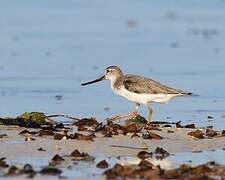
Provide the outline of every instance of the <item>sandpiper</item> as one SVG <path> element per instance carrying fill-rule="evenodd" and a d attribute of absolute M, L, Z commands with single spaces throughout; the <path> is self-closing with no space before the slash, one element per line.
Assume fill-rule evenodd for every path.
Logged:
<path fill-rule="evenodd" d="M 144 104 L 147 108 L 148 112 L 148 116 L 147 119 L 150 124 L 152 120 L 152 115 L 153 111 L 150 105 L 151 102 L 162 103 L 166 103 L 172 99 L 176 97 L 183 96 L 189 96 L 193 94 L 188 92 L 187 92 L 169 87 L 161 84 L 158 82 L 148 78 L 136 75 L 132 75 L 130 74 L 124 75 L 119 67 L 115 66 L 110 66 L 105 69 L 105 71 L 104 75 L 97 79 L 86 83 L 82 83 L 81 85 L 83 86 L 94 83 L 104 80 L 110 80 L 111 84 L 111 89 L 117 94 L 129 100 L 130 101 L 135 103 L 136 105 L 135 111 L 129 114 L 129 115 L 133 116 L 137 116 L 139 114 L 138 111 L 140 104 Z"/>

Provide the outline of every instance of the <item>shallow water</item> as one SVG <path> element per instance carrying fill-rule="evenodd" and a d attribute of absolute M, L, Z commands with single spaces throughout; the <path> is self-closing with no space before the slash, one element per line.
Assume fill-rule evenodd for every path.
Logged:
<path fill-rule="evenodd" d="M 225 164 L 224 150 L 218 150 L 216 151 L 205 151 L 197 153 L 188 152 L 186 153 L 178 153 L 174 156 L 170 156 L 168 159 L 171 161 L 172 161 L 177 164 L 189 163 L 193 165 L 197 165 L 205 163 L 205 162 L 214 161 L 220 164 Z"/>
<path fill-rule="evenodd" d="M 23 1 L 17 2 L 1 1 L 0 12 L 0 40 L 0 75 L 1 115 L 14 116 L 26 111 L 42 111 L 48 113 L 64 113 L 76 116 L 96 116 L 100 121 L 109 116 L 133 110 L 133 104 L 113 94 L 110 89 L 108 81 L 87 87 L 81 87 L 80 82 L 90 80 L 100 75 L 105 67 L 114 64 L 120 66 L 125 72 L 143 75 L 160 81 L 165 84 L 196 93 L 199 97 L 176 99 L 165 105 L 156 104 L 152 105 L 155 111 L 154 118 L 158 120 L 170 117 L 174 120 L 181 120 L 185 122 L 193 122 L 201 125 L 212 124 L 218 128 L 225 128 L 223 115 L 225 115 L 225 87 L 223 83 L 225 72 L 224 50 L 225 44 L 225 15 L 224 10 L 225 2 L 221 0 L 215 1 L 163 1 L 121 1 L 106 2 L 102 1 L 93 2 L 88 0 L 82 1 L 39 1 Z M 212 122 L 208 122 L 207 115 L 215 117 Z M 143 116 L 147 111 L 142 107 Z M 106 112 L 104 108 L 111 108 Z"/>
<path fill-rule="evenodd" d="M 0 107 L 0 116 L 16 116 L 26 111 L 40 111 L 50 114 L 62 113 L 80 117 L 93 116 L 101 121 L 110 116 L 131 111 L 134 107 L 133 104 L 113 94 L 109 86 L 109 81 L 81 88 L 80 83 L 97 77 L 103 73 L 104 68 L 110 65 L 118 65 L 126 73 L 140 74 L 154 79 L 171 86 L 192 92 L 198 95 L 190 98 L 178 98 L 165 105 L 153 104 L 154 112 L 154 119 L 158 120 L 177 121 L 181 120 L 183 124 L 190 123 L 195 123 L 199 126 L 213 125 L 216 129 L 225 129 L 225 87 L 224 83 L 225 75 L 225 15 L 224 11 L 225 5 L 225 0 L 182 0 L 166 1 L 162 0 L 154 1 L 150 0 L 146 1 L 127 0 L 123 1 L 115 0 L 110 2 L 102 0 L 97 1 L 85 0 L 70 1 L 72 0 L 27 1 L 23 0 L 15 2 L 4 0 L 0 2 L 0 95 L 1 102 Z M 141 111 L 145 116 L 147 110 L 142 106 Z M 207 119 L 210 115 L 214 119 Z M 180 158 L 174 160 L 178 162 Z"/>
<path fill-rule="evenodd" d="M 98 157 L 92 162 L 81 162 L 83 161 L 72 163 L 74 162 L 61 163 L 63 164 L 56 166 L 63 170 L 62 176 L 64 176 L 68 179 L 76 178 L 93 179 L 104 179 L 101 175 L 106 169 L 100 169 L 96 167 L 96 163 L 101 162 L 99 161 L 106 160 L 109 164 L 109 168 L 111 168 L 117 163 L 128 165 L 131 164 L 138 164 L 141 160 L 136 157 L 125 157 L 121 156 L 119 159 L 115 157 Z M 176 155 L 172 155 L 162 160 L 150 159 L 150 161 L 155 165 L 160 165 L 164 169 L 170 169 L 177 168 L 183 164 L 190 164 L 196 166 L 207 162 L 214 161 L 220 164 L 225 164 L 224 151 L 222 150 L 215 151 L 206 151 L 198 153 L 193 153 L 189 152 L 185 153 L 177 153 Z M 10 164 L 23 165 L 27 163 L 33 165 L 34 169 L 38 171 L 43 167 L 48 165 L 49 160 L 46 158 L 27 158 L 18 158 L 17 160 L 9 161 Z"/>

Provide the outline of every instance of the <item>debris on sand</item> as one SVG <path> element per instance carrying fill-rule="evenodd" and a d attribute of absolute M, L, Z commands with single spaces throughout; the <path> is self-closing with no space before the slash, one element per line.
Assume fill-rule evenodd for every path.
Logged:
<path fill-rule="evenodd" d="M 188 124 L 183 126 L 181 125 L 181 121 L 180 121 L 176 123 L 176 128 L 190 128 L 195 129 L 196 128 L 195 124 Z"/>
<path fill-rule="evenodd" d="M 185 125 L 184 128 L 191 128 L 195 129 L 196 128 L 195 124 L 187 124 L 189 125 Z"/>
<path fill-rule="evenodd" d="M 225 130 L 223 130 L 221 134 L 223 136 L 225 136 Z"/>
<path fill-rule="evenodd" d="M 78 122 L 73 123 L 73 125 L 78 126 L 97 126 L 99 124 L 96 120 L 95 118 L 83 118 L 83 119 L 76 121 Z"/>
<path fill-rule="evenodd" d="M 96 167 L 102 169 L 108 168 L 109 165 L 106 160 L 104 160 L 100 161 L 100 162 L 96 164 Z"/>
<path fill-rule="evenodd" d="M 146 160 L 141 160 L 139 164 L 137 165 L 142 169 L 153 169 L 154 165 L 150 162 Z"/>
<path fill-rule="evenodd" d="M 169 133 L 176 133 L 174 131 L 170 130 L 166 131 Z"/>
<path fill-rule="evenodd" d="M 141 136 L 136 133 L 133 133 L 131 136 L 131 138 L 138 137 L 139 137 Z"/>
<path fill-rule="evenodd" d="M 25 141 L 29 141 L 27 142 L 31 141 L 35 141 L 36 139 L 32 137 L 27 137 L 26 136 Z"/>
<path fill-rule="evenodd" d="M 180 123 L 182 122 L 177 122 L 176 124 L 176 128 L 183 128 L 183 127 Z"/>
<path fill-rule="evenodd" d="M 218 133 L 214 130 L 210 128 L 207 128 L 205 134 L 206 136 L 210 137 L 214 137 L 218 135 Z"/>
<path fill-rule="evenodd" d="M 124 130 L 124 134 L 131 133 L 136 133 L 140 132 L 140 128 L 135 124 L 127 124 L 129 125 L 125 125 L 123 126 Z"/>
<path fill-rule="evenodd" d="M 52 130 L 48 130 L 43 129 L 39 130 L 38 135 L 39 136 L 53 136 L 55 134 Z"/>
<path fill-rule="evenodd" d="M 59 155 L 57 153 L 51 160 L 49 163 L 50 166 L 54 166 L 59 165 L 64 161 L 65 161 L 65 159 Z"/>
<path fill-rule="evenodd" d="M 196 130 L 196 131 L 189 132 L 188 135 L 195 138 L 199 139 L 203 139 L 204 137 L 204 132 L 200 130 Z"/>
<path fill-rule="evenodd" d="M 151 139 L 160 140 L 164 138 L 159 135 L 155 133 L 148 131 L 146 133 L 142 135 L 143 140 L 144 139 L 146 139 L 153 140 Z"/>
<path fill-rule="evenodd" d="M 188 133 L 188 135 L 198 139 L 209 138 L 216 138 L 224 136 L 223 134 L 223 130 L 222 132 L 214 130 L 211 128 L 207 128 L 207 129 L 203 131 L 204 130 L 199 130 L 193 131 Z"/>
<path fill-rule="evenodd" d="M 137 155 L 137 157 L 143 160 L 148 158 L 152 157 L 153 153 L 151 152 L 144 151 L 140 151 Z"/>
<path fill-rule="evenodd" d="M 45 151 L 47 150 L 42 147 L 41 147 L 36 150 L 41 151 Z"/>
<path fill-rule="evenodd" d="M 28 178 L 33 178 L 37 173 L 30 164 L 25 164 L 22 170 L 21 171 L 22 174 L 26 174 Z"/>
<path fill-rule="evenodd" d="M 44 113 L 40 112 L 34 112 L 28 113 L 30 112 L 26 112 L 17 117 L 18 120 L 24 121 L 30 123 L 36 123 L 40 125 L 47 123 L 46 122 L 46 115 Z"/>
<path fill-rule="evenodd" d="M 142 126 L 147 124 L 148 121 L 143 117 L 139 115 L 138 114 L 135 118 L 128 120 L 128 123 L 140 125 L 142 125 Z"/>
<path fill-rule="evenodd" d="M 28 134 L 31 135 L 35 135 L 39 133 L 36 131 L 30 131 L 26 129 L 25 129 L 21 131 L 20 130 L 19 135 L 24 135 Z"/>
<path fill-rule="evenodd" d="M 9 167 L 6 174 L 4 175 L 8 176 L 12 176 L 19 175 L 21 174 L 20 169 L 13 165 Z"/>
<path fill-rule="evenodd" d="M 0 139 L 8 136 L 7 134 L 0 134 Z"/>
<path fill-rule="evenodd" d="M 59 175 L 63 172 L 59 169 L 54 167 L 49 167 L 51 166 L 47 167 L 44 167 L 39 173 L 43 175 L 56 175 L 54 176 Z"/>
<path fill-rule="evenodd" d="M 208 162 L 208 163 L 193 167 L 190 166 L 185 164 L 176 169 L 172 169 L 168 170 L 163 169 L 159 166 L 155 166 L 149 162 L 145 160 L 142 160 L 138 165 L 134 164 L 130 165 L 125 165 L 117 164 L 112 168 L 107 170 L 102 174 L 105 175 L 107 179 L 118 179 L 122 178 L 135 179 L 167 179 L 205 179 L 205 178 L 209 179 L 213 179 L 213 177 L 223 177 L 225 173 L 225 167 L 217 164 L 214 162 Z"/>
<path fill-rule="evenodd" d="M 79 125 L 78 127 L 78 131 L 85 131 L 89 129 L 83 126 L 84 125 Z"/>
<path fill-rule="evenodd" d="M 144 160 L 150 158 L 154 158 L 158 160 L 161 160 L 169 156 L 170 154 L 164 149 L 160 147 L 157 147 L 154 152 L 140 151 L 137 155 L 137 157 L 141 159 L 142 160 Z"/>
<path fill-rule="evenodd" d="M 6 163 L 5 159 L 6 161 L 6 158 L 5 157 L 1 157 L 3 158 L 0 158 L 0 170 L 2 168 L 6 168 L 10 166 Z"/>
<path fill-rule="evenodd" d="M 50 123 L 54 124 L 55 123 L 51 120 L 52 121 L 48 121 L 49 119 L 44 113 L 40 112 L 26 112 L 15 118 L 4 118 L 0 117 L 0 124 L 7 125 L 16 125 L 21 127 L 36 128 L 40 128 L 42 124 L 43 125 Z"/>
<path fill-rule="evenodd" d="M 87 153 L 81 152 L 83 153 L 79 152 L 80 151 L 76 149 L 70 154 L 71 160 L 78 161 L 93 161 L 95 158 L 91 156 Z"/>
<path fill-rule="evenodd" d="M 0 158 L 0 176 L 17 176 L 21 175 L 32 178 L 38 175 L 55 175 L 59 176 L 62 172 L 61 167 L 74 167 L 71 165 L 87 163 L 91 164 L 95 167 L 102 169 L 111 168 L 104 172 L 107 178 L 118 179 L 128 178 L 133 179 L 138 179 L 142 178 L 151 179 L 186 179 L 195 178 L 194 175 L 200 178 L 213 175 L 220 175 L 220 171 L 225 171 L 221 166 L 211 163 L 193 167 L 187 165 L 183 165 L 176 169 L 167 170 L 153 164 L 149 161 L 152 159 L 156 162 L 168 157 L 173 152 L 173 148 L 168 147 L 169 152 L 163 148 L 170 146 L 168 144 L 173 143 L 173 140 L 179 140 L 174 144 L 177 146 L 185 140 L 194 144 L 198 144 L 198 141 L 194 141 L 186 136 L 188 135 L 200 139 L 206 138 L 212 144 L 216 143 L 213 138 L 225 136 L 225 131 L 217 131 L 210 127 L 200 129 L 196 129 L 195 124 L 181 125 L 179 121 L 175 126 L 183 129 L 176 129 L 174 124 L 166 122 L 151 125 L 146 128 L 137 123 L 122 124 L 109 121 L 106 123 L 100 123 L 94 118 L 75 119 L 69 124 L 64 125 L 60 123 L 55 124 L 47 123 L 38 125 L 38 129 L 28 129 L 34 125 L 28 126 L 25 129 L 16 127 L 15 130 L 17 137 L 8 131 L 11 127 L 2 127 L 7 129 L 8 138 L 15 140 L 15 137 L 21 139 L 26 138 L 27 141 L 38 140 L 35 142 L 22 142 L 30 146 L 38 156 L 45 156 L 57 150 L 57 154 L 50 158 L 47 165 L 39 171 L 35 170 L 30 164 L 20 165 L 9 165 L 4 158 Z M 139 163 L 130 165 L 116 164 L 113 168 L 109 167 L 108 159 L 95 163 L 95 157 L 88 154 L 92 150 L 87 148 L 93 148 L 93 153 L 100 154 L 99 156 L 110 154 L 108 158 L 112 157 L 114 153 L 118 158 L 125 156 L 130 152 L 129 156 L 137 155 Z M 28 121 L 40 118 L 44 118 L 44 114 L 25 114 L 20 117 L 23 121 Z M 69 145 L 74 148 L 81 147 L 82 149 L 76 149 L 68 154 L 66 147 Z M 101 144 L 104 151 L 96 152 Z M 222 145 L 216 145 L 212 147 L 217 150 Z M 0 134 L 0 138 L 6 137 L 6 134 Z M 196 153 L 206 149 L 196 149 Z M 60 142 L 53 140 L 63 140 Z M 153 148 L 153 152 L 148 150 Z M 87 147 L 90 143 L 91 147 Z M 5 139 L 0 140 L 5 142 Z M 184 129 L 186 128 L 193 128 L 191 129 Z M 103 146 L 101 143 L 105 143 Z M 184 146 L 186 145 L 184 141 Z"/>
<path fill-rule="evenodd" d="M 55 133 L 53 137 L 54 140 L 59 140 L 63 139 L 64 135 L 59 133 Z"/>
<path fill-rule="evenodd" d="M 70 135 L 71 139 L 84 140 L 89 141 L 93 141 L 93 139 L 95 136 L 91 134 L 92 135 L 86 135 L 78 133 L 76 133 L 72 136 L 71 137 Z"/>
<path fill-rule="evenodd" d="M 161 160 L 169 156 L 170 154 L 164 149 L 160 147 L 157 147 L 154 152 L 154 154 L 155 158 Z"/>
<path fill-rule="evenodd" d="M 101 132 L 101 134 L 105 137 L 112 137 L 114 135 L 120 135 L 118 134 L 126 135 L 128 133 L 136 133 L 140 132 L 142 128 L 135 124 L 131 124 L 123 125 L 123 126 L 119 124 L 113 123 L 112 121 L 108 121 L 107 124 L 104 125 L 100 124 L 94 129 L 94 132 Z"/>
<path fill-rule="evenodd" d="M 16 176 L 24 175 L 29 178 L 33 178 L 35 175 L 39 173 L 43 175 L 59 175 L 63 172 L 62 171 L 56 168 L 49 166 L 45 167 L 38 172 L 33 169 L 32 165 L 28 164 L 26 164 L 23 166 L 22 167 L 18 166 L 18 167 L 14 165 L 8 165 L 5 160 L 7 158 L 1 158 L 0 161 L 0 169 L 1 177 Z"/>

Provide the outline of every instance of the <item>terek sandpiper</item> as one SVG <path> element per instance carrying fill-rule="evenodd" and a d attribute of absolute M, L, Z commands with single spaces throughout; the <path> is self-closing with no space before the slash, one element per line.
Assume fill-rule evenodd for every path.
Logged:
<path fill-rule="evenodd" d="M 138 109 L 141 103 L 142 104 L 143 104 L 147 107 L 148 111 L 148 117 L 147 119 L 149 123 L 152 121 L 152 115 L 153 111 L 149 104 L 152 102 L 161 103 L 165 103 L 174 98 L 180 96 L 189 96 L 193 94 L 191 93 L 180 90 L 175 89 L 161 84 L 158 82 L 148 78 L 136 75 L 129 75 L 131 74 L 124 75 L 118 66 L 110 66 L 105 69 L 105 71 L 104 75 L 97 79 L 86 83 L 82 83 L 81 85 L 83 86 L 94 83 L 104 80 L 110 80 L 111 82 L 111 89 L 117 94 L 135 103 L 136 107 L 134 112 L 130 113 L 130 115 L 134 116 L 138 115 Z"/>

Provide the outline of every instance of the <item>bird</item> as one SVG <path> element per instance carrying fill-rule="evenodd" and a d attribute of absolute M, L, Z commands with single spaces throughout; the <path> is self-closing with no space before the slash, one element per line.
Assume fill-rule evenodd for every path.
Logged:
<path fill-rule="evenodd" d="M 103 75 L 95 80 L 80 84 L 84 86 L 91 84 L 96 83 L 103 80 L 109 80 L 110 82 L 111 87 L 112 91 L 118 95 L 123 97 L 132 102 L 135 103 L 135 110 L 129 114 L 127 115 L 130 116 L 135 117 L 139 114 L 138 110 L 140 105 L 143 104 L 147 107 L 147 118 L 148 124 L 152 122 L 152 118 L 153 110 L 150 105 L 152 103 L 166 103 L 173 99 L 177 97 L 184 96 L 190 96 L 193 94 L 192 93 L 177 89 L 164 85 L 152 79 L 145 77 L 137 75 L 128 74 L 124 75 L 121 69 L 117 66 L 110 66 L 105 69 L 105 70 Z"/>

